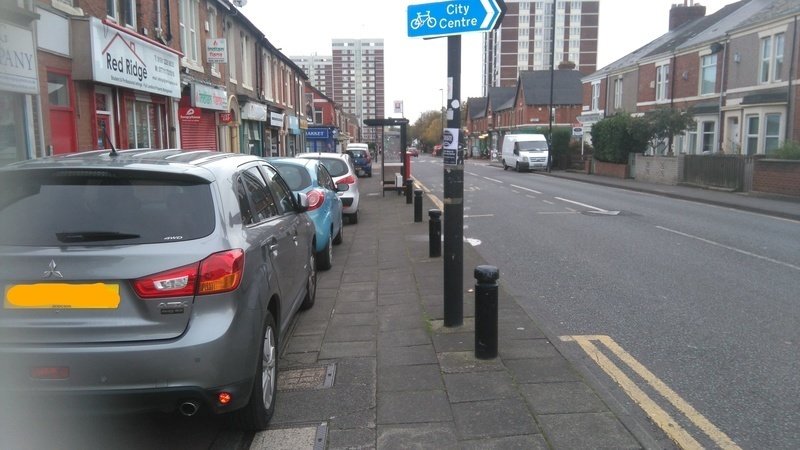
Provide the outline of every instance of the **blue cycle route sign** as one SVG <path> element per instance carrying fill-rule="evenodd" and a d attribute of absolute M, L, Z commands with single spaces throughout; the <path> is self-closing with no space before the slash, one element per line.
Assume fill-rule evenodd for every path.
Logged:
<path fill-rule="evenodd" d="M 501 0 L 452 0 L 423 4 L 409 5 L 407 9 L 408 37 L 431 37 L 456 35 L 468 32 L 489 31 L 497 26 L 505 11 L 505 3 Z"/>

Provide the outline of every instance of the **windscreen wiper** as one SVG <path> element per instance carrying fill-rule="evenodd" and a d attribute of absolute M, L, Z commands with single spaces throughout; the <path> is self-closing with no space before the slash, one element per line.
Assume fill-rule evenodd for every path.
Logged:
<path fill-rule="evenodd" d="M 67 243 L 85 242 L 106 241 L 118 240 L 135 239 L 140 237 L 140 235 L 128 233 L 109 231 L 75 231 L 71 232 L 64 232 L 56 233 L 56 237 L 60 242 Z"/>

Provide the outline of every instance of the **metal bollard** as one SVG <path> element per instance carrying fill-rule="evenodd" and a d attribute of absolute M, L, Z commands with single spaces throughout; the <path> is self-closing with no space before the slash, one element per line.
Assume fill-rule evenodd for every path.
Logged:
<path fill-rule="evenodd" d="M 475 292 L 475 357 L 479 359 L 492 359 L 496 357 L 498 352 L 498 287 L 499 271 L 497 267 L 488 265 L 480 265 L 475 268 L 474 275 L 476 279 Z"/>
<path fill-rule="evenodd" d="M 422 222 L 422 197 L 423 191 L 419 189 L 415 189 L 414 192 L 415 196 L 414 197 L 414 223 Z"/>
<path fill-rule="evenodd" d="M 441 236 L 442 231 L 441 220 L 442 211 L 438 209 L 431 209 L 428 211 L 429 219 L 429 257 L 441 257 Z"/>
<path fill-rule="evenodd" d="M 414 183 L 413 179 L 407 179 L 405 183 L 406 204 L 411 204 L 412 202 L 412 195 L 414 187 Z"/>

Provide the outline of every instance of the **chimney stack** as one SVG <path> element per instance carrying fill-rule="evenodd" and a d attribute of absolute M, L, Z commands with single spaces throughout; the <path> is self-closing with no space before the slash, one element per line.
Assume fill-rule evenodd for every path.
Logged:
<path fill-rule="evenodd" d="M 669 16 L 669 32 L 693 20 L 704 17 L 706 13 L 706 7 L 699 4 L 695 5 L 693 0 L 684 0 L 683 5 L 677 4 L 673 4 Z"/>

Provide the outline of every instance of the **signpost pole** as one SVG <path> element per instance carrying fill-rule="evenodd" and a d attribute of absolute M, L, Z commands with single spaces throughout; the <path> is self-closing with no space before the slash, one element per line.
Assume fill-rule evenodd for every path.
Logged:
<path fill-rule="evenodd" d="M 447 129 L 454 134 L 455 159 L 444 158 L 444 249 L 443 253 L 444 293 L 444 327 L 454 327 L 462 325 L 463 321 L 463 202 L 464 162 L 458 146 L 460 125 L 460 77 L 461 55 L 461 35 L 448 36 L 448 76 L 449 82 L 447 110 Z"/>

